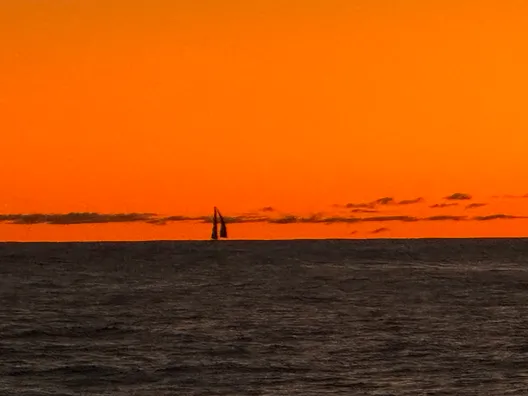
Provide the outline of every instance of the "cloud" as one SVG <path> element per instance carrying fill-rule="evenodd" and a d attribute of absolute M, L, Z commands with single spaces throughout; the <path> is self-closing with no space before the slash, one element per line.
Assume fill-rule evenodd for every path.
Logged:
<path fill-rule="evenodd" d="M 444 197 L 444 199 L 449 200 L 468 200 L 472 199 L 472 196 L 468 194 L 462 193 L 454 193 L 454 194 Z"/>
<path fill-rule="evenodd" d="M 171 221 L 177 222 L 178 221 L 185 221 L 194 220 L 198 219 L 194 217 L 182 216 L 170 216 L 168 217 L 166 217 L 158 220 Z"/>
<path fill-rule="evenodd" d="M 420 221 L 419 218 L 408 216 L 384 216 L 362 217 L 353 217 L 335 216 L 325 217 L 319 214 L 306 217 L 302 217 L 291 215 L 287 215 L 277 218 L 269 218 L 266 222 L 277 224 L 309 223 L 325 223 L 329 224 L 334 223 L 347 223 L 370 222 L 389 222 L 393 221 L 410 222 Z"/>
<path fill-rule="evenodd" d="M 344 207 L 351 209 L 372 209 L 376 207 L 378 205 L 388 205 L 396 203 L 392 197 L 383 197 L 370 202 L 356 203 L 347 203 Z"/>
<path fill-rule="evenodd" d="M 290 224 L 297 223 L 299 219 L 297 216 L 291 215 L 287 215 L 282 217 L 273 219 L 274 218 L 268 219 L 269 224 L 270 223 L 277 224 Z"/>
<path fill-rule="evenodd" d="M 348 203 L 344 206 L 347 208 L 373 208 L 375 204 L 371 203 Z"/>
<path fill-rule="evenodd" d="M 277 218 L 267 218 L 266 222 L 274 224 L 283 224 L 306 223 L 324 223 L 328 224 L 337 223 L 355 223 L 361 221 L 361 218 L 351 217 L 333 216 L 329 217 L 325 217 L 320 214 L 315 214 L 310 216 L 306 217 L 291 215 L 287 215 Z"/>
<path fill-rule="evenodd" d="M 391 197 L 382 197 L 384 198 L 380 198 L 374 201 L 373 204 L 384 205 L 389 205 L 394 203 L 394 199 Z"/>
<path fill-rule="evenodd" d="M 289 214 L 279 217 L 249 216 L 248 215 L 242 216 L 224 217 L 227 223 L 260 223 L 283 224 L 311 223 L 314 224 L 354 223 L 387 222 L 409 222 L 432 221 L 463 221 L 474 220 L 479 221 L 501 219 L 523 219 L 528 217 L 499 214 L 495 214 L 486 216 L 478 216 L 470 218 L 466 216 L 456 215 L 442 215 L 423 217 L 418 217 L 402 215 L 386 216 L 357 217 L 353 216 L 324 216 L 320 213 L 307 216 L 298 216 Z M 211 223 L 212 219 L 208 216 L 193 218 L 187 218 L 187 220 L 199 220 L 206 223 Z M 183 218 L 183 216 L 173 216 L 178 219 Z"/>
<path fill-rule="evenodd" d="M 385 232 L 389 231 L 389 229 L 384 227 L 380 227 L 382 228 L 378 228 L 370 232 L 373 234 L 376 234 Z"/>
<path fill-rule="evenodd" d="M 421 197 L 412 199 L 408 199 L 400 201 L 396 201 L 393 197 L 383 197 L 370 202 L 354 203 L 347 203 L 344 208 L 353 209 L 360 209 L 371 210 L 378 206 L 397 205 L 409 205 L 419 203 L 425 200 Z M 332 205 L 335 207 L 339 207 L 341 205 Z"/>
<path fill-rule="evenodd" d="M 377 216 L 373 217 L 370 217 L 362 218 L 361 221 L 368 222 L 386 222 L 395 221 L 410 222 L 414 222 L 419 220 L 418 218 L 409 216 Z"/>
<path fill-rule="evenodd" d="M 407 205 L 419 203 L 424 201 L 425 200 L 421 197 L 417 197 L 419 198 L 403 200 L 398 202 L 397 204 L 400 205 Z"/>
<path fill-rule="evenodd" d="M 433 221 L 479 221 L 505 219 L 524 219 L 528 217 L 499 214 L 492 214 L 494 215 L 483 216 L 479 216 L 468 218 L 467 216 L 457 215 L 440 215 L 424 217 L 402 216 L 384 216 L 362 217 L 344 217 L 340 216 L 330 217 L 325 217 L 318 215 L 307 217 L 300 217 L 292 215 L 288 215 L 278 218 L 269 218 L 266 222 L 277 224 L 310 223 L 324 223 L 328 224 L 339 223 L 345 223 L 396 222 L 410 222 Z"/>
<path fill-rule="evenodd" d="M 472 220 L 481 221 L 497 220 L 504 219 L 524 219 L 528 218 L 528 217 L 524 216 L 507 215 L 503 214 L 492 214 L 494 215 L 480 216 L 476 216 L 472 218 Z"/>
<path fill-rule="evenodd" d="M 273 212 L 275 209 L 273 207 L 269 206 L 265 207 L 264 207 L 259 210 L 262 212 Z"/>
<path fill-rule="evenodd" d="M 200 219 L 195 217 L 181 216 L 170 216 L 168 217 L 155 218 L 145 221 L 149 224 L 158 225 L 165 225 L 170 222 L 171 222 L 194 221 L 198 219 Z"/>
<path fill-rule="evenodd" d="M 328 217 L 321 219 L 318 222 L 329 224 L 338 223 L 357 223 L 361 221 L 362 221 L 362 219 L 357 217 L 343 217 L 338 216 L 334 217 Z"/>
<path fill-rule="evenodd" d="M 245 215 L 241 216 L 224 216 L 224 221 L 229 224 L 230 223 L 256 223 L 266 221 L 268 218 L 264 216 L 248 215 Z M 212 223 L 212 219 L 208 219 L 207 223 L 208 222 Z"/>
<path fill-rule="evenodd" d="M 428 206 L 431 208 L 442 208 L 454 206 L 458 206 L 458 203 L 441 203 L 432 205 Z"/>
<path fill-rule="evenodd" d="M 465 209 L 470 209 L 482 207 L 488 205 L 485 203 L 473 203 L 466 205 Z"/>
<path fill-rule="evenodd" d="M 441 215 L 437 215 L 439 216 L 432 216 L 423 218 L 422 220 L 429 221 L 462 221 L 467 219 L 467 217 L 465 216 L 442 215 Z"/>
<path fill-rule="evenodd" d="M 0 215 L 0 222 L 7 222 L 11 224 L 23 224 L 27 225 L 38 224 L 64 225 L 83 224 L 119 223 L 132 222 L 146 222 L 152 220 L 156 215 L 152 213 L 128 213 L 106 214 L 87 212 L 73 212 L 65 214 L 18 214 Z"/>
<path fill-rule="evenodd" d="M 378 213 L 378 211 L 373 209 L 362 209 L 356 208 L 358 209 L 353 209 L 349 211 L 352 213 Z"/>
<path fill-rule="evenodd" d="M 356 203 L 347 203 L 344 208 L 353 209 L 372 209 L 379 205 L 382 205 L 380 206 L 395 204 L 394 198 L 390 197 L 383 197 L 370 202 Z"/>

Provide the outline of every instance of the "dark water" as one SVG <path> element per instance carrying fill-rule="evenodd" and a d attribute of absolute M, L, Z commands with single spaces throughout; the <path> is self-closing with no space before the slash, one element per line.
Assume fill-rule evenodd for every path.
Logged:
<path fill-rule="evenodd" d="M 0 395 L 501 395 L 528 395 L 528 240 L 498 240 L 426 240 L 330 241 L 87 243 L 37 244 L 0 244 Z"/>

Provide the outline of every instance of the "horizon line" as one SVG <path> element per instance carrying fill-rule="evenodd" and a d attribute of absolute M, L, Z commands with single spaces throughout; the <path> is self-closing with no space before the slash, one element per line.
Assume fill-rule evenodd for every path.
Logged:
<path fill-rule="evenodd" d="M 59 244 L 78 243 L 144 243 L 167 242 L 204 242 L 218 244 L 233 242 L 280 242 L 303 241 L 355 241 L 386 240 L 471 240 L 510 239 L 528 239 L 528 235 L 524 236 L 494 236 L 472 237 L 383 237 L 351 238 L 292 238 L 270 239 L 240 239 L 230 238 L 227 240 L 219 241 L 203 238 L 205 239 L 156 239 L 134 240 L 70 240 L 66 241 L 48 240 L 29 241 L 11 240 L 0 241 L 0 244 L 34 244 L 39 243 L 50 244 L 55 243 Z"/>

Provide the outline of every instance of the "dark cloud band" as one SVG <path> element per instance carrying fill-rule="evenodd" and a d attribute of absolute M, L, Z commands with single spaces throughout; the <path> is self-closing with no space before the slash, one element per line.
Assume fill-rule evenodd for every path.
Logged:
<path fill-rule="evenodd" d="M 128 213 L 106 214 L 87 212 L 74 212 L 63 214 L 6 214 L 0 215 L 0 222 L 7 224 L 26 225 L 40 224 L 57 225 L 126 223 L 144 223 L 156 225 L 164 225 L 175 222 L 189 222 L 212 223 L 212 216 L 198 216 L 194 217 L 178 215 L 164 217 L 151 213 Z M 400 222 L 443 221 L 481 221 L 527 219 L 528 216 L 511 215 L 499 213 L 473 217 L 452 215 L 442 215 L 423 217 L 418 217 L 402 215 L 361 217 L 349 216 L 325 216 L 321 214 L 315 214 L 308 216 L 298 216 L 291 214 L 275 217 L 271 217 L 254 214 L 247 214 L 239 216 L 224 216 L 226 223 L 257 223 L 280 224 L 338 224 Z"/>
<path fill-rule="evenodd" d="M 134 222 L 147 222 L 153 220 L 156 215 L 152 213 L 130 213 L 104 214 L 89 212 L 74 212 L 65 214 L 14 214 L 0 215 L 0 222 L 6 222 L 12 224 L 20 224 L 24 225 L 41 224 L 62 225 L 85 224 L 121 223 Z"/>

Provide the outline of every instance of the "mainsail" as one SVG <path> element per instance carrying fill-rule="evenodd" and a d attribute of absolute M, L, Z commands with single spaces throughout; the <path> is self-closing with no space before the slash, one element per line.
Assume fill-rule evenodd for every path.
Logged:
<path fill-rule="evenodd" d="M 220 212 L 216 207 L 214 207 L 213 226 L 211 239 L 216 240 L 218 239 L 218 217 L 220 220 L 220 238 L 228 238 L 226 224 L 223 217 Z"/>

